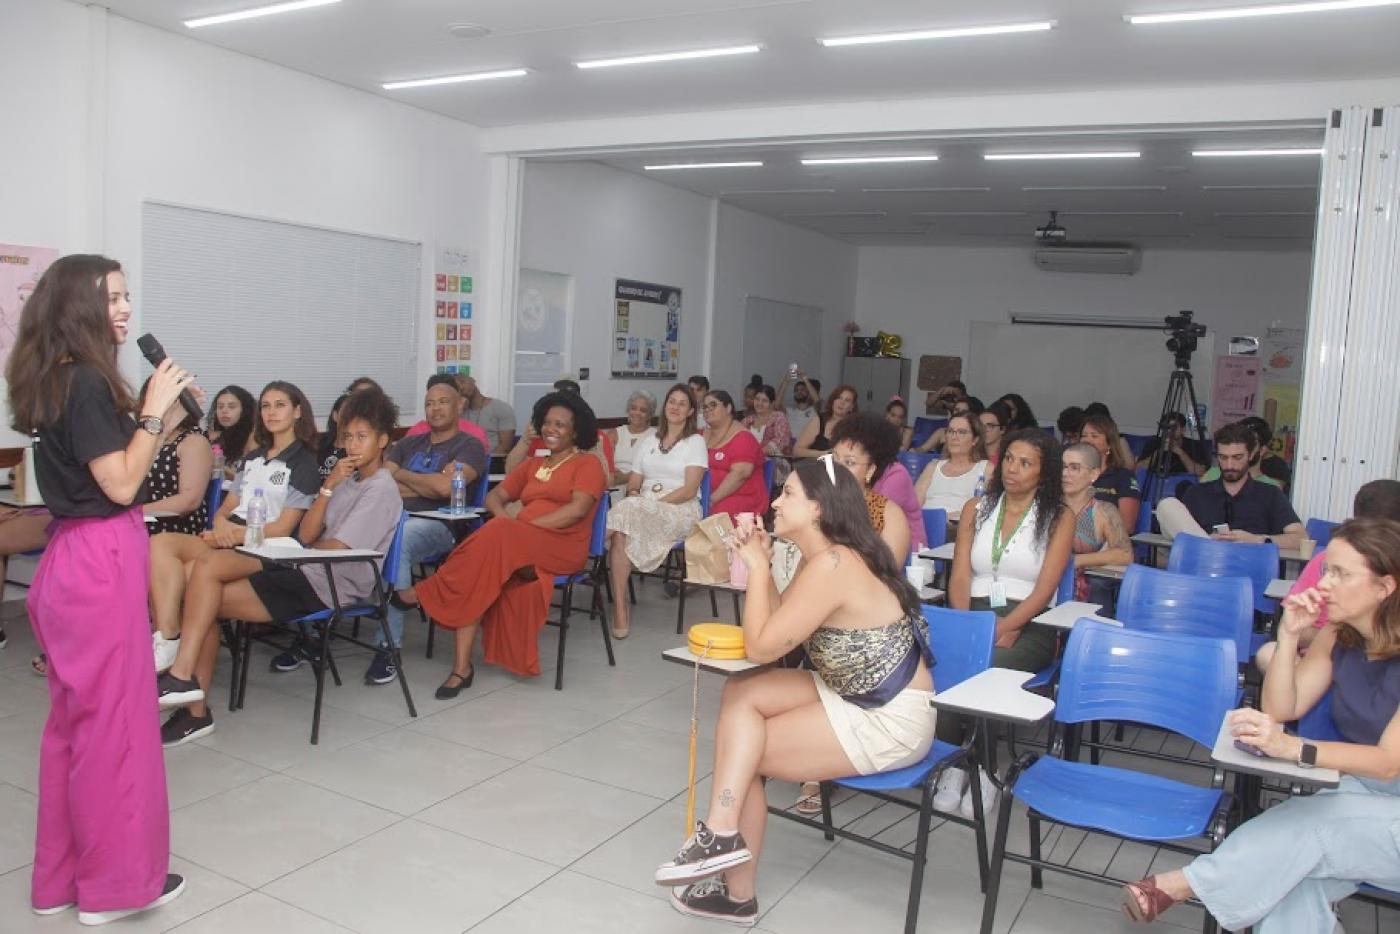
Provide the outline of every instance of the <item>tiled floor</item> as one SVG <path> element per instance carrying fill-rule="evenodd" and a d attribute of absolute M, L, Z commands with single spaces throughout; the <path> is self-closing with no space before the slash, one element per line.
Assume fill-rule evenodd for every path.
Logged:
<path fill-rule="evenodd" d="M 366 934 L 545 931 L 622 932 L 715 931 L 724 927 L 675 914 L 650 876 L 655 866 L 673 853 L 683 834 L 691 673 L 658 657 L 674 643 L 674 605 L 653 581 L 640 589 L 631 638 L 617 645 L 618 667 L 608 668 L 595 624 L 571 629 L 564 692 L 553 691 L 554 630 L 542 638 L 543 677 L 523 680 L 481 666 L 474 686 L 453 703 L 433 700 L 432 691 L 449 670 L 445 658 L 423 659 L 423 628 L 410 626 L 406 656 L 420 717 L 408 718 L 398 686 L 366 687 L 359 681 L 366 657 L 338 651 L 346 684 L 328 688 L 319 747 L 308 745 L 313 681 L 309 671 L 274 675 L 263 652 L 254 656 L 246 710 L 228 714 L 226 679 L 215 694 L 216 733 L 166 754 L 172 815 L 172 868 L 189 876 L 189 891 L 166 908 L 113 926 L 116 931 L 203 934 L 362 932 Z M 909 864 L 847 842 L 828 844 L 816 832 L 774 820 L 761 861 L 759 930 L 782 934 L 902 931 Z M 10 644 L 0 655 L 0 929 L 9 934 L 79 930 L 73 915 L 39 919 L 27 912 L 39 734 L 48 704 L 43 682 L 27 670 L 34 645 L 13 587 L 2 609 Z M 1009 866 L 999 904 L 998 932 L 1127 932 L 1111 888 L 1053 875 L 1033 894 L 1025 870 Z M 935 830 L 919 931 L 975 932 L 982 910 L 971 834 L 947 824 Z M 1083 866 L 1134 878 L 1178 858 L 1056 830 L 1047 836 L 1047 850 Z M 912 823 L 898 807 L 840 803 L 837 816 L 902 846 L 915 836 Z M 720 679 L 701 679 L 700 775 L 708 774 Z M 1351 902 L 1345 915 L 1350 934 L 1394 927 L 1400 917 Z M 1163 930 L 1199 929 L 1200 912 L 1179 908 Z M 791 801 L 793 786 L 774 785 L 774 800 Z M 1024 840 L 1025 822 L 1016 818 L 1011 836 Z"/>

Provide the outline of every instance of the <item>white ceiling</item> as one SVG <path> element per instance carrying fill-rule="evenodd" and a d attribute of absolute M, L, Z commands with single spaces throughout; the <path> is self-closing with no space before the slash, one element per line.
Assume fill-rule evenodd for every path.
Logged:
<path fill-rule="evenodd" d="M 1170 85 L 1373 77 L 1400 74 L 1400 8 L 1152 27 L 1128 26 L 1121 14 L 1261 2 L 1257 0 L 778 0 L 345 0 L 337 5 L 196 30 L 185 29 L 181 20 L 265 4 L 270 0 L 98 0 L 120 15 L 483 126 L 803 102 L 1162 84 Z M 1053 32 L 828 50 L 813 38 L 924 28 L 1011 23 L 1044 19 L 1058 22 Z M 582 59 L 754 43 L 765 46 L 760 55 L 581 72 L 570 63 Z M 525 78 L 390 92 L 379 87 L 387 81 L 521 66 L 532 70 Z M 486 38 L 461 40 L 447 34 L 448 24 L 478 23 L 492 30 Z"/>
<path fill-rule="evenodd" d="M 1319 157 L 1193 158 L 1192 149 L 1318 147 L 1322 129 L 1253 130 L 973 139 L 913 140 L 885 143 L 711 149 L 611 156 L 599 161 L 857 244 L 959 244 L 1031 246 L 1033 230 L 1055 209 L 1073 241 L 1129 242 L 1148 248 L 1305 249 L 1311 246 L 1320 166 Z M 983 152 L 1105 151 L 1140 150 L 1141 159 L 1058 162 L 985 162 Z M 802 166 L 801 157 L 911 154 L 937 152 L 938 162 L 877 165 Z M 646 172 L 645 164 L 735 160 L 764 161 L 764 167 Z"/>

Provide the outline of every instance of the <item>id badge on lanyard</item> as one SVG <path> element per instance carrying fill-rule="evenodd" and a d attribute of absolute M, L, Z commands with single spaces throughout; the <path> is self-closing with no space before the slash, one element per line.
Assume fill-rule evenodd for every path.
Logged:
<path fill-rule="evenodd" d="M 1005 585 L 998 579 L 994 578 L 990 588 L 989 597 L 989 606 L 994 609 L 999 609 L 1007 606 L 1007 597 Z"/>

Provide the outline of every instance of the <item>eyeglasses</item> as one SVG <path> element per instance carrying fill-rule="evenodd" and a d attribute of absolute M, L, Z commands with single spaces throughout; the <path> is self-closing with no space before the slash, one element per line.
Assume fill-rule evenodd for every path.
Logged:
<path fill-rule="evenodd" d="M 998 422 L 988 422 L 984 421 L 983 424 L 984 429 L 995 429 L 1000 430 L 1003 426 Z"/>
<path fill-rule="evenodd" d="M 722 406 L 719 402 L 710 401 L 712 402 L 707 402 L 702 405 L 702 410 L 708 411 L 716 409 Z"/>
<path fill-rule="evenodd" d="M 1063 470 L 1072 473 L 1080 473 L 1088 469 L 1086 465 L 1077 463 L 1063 463 Z"/>
<path fill-rule="evenodd" d="M 945 429 L 945 435 L 948 437 L 967 437 L 973 435 L 973 432 L 969 429 Z"/>

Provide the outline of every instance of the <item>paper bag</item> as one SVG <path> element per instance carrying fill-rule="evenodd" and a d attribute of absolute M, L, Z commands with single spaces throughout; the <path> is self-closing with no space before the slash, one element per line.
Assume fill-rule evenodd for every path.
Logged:
<path fill-rule="evenodd" d="M 724 583 L 729 580 L 730 559 L 725 541 L 733 537 L 733 524 L 729 514 L 719 513 L 700 520 L 695 531 L 685 539 L 686 578 L 691 581 L 711 584 Z"/>

